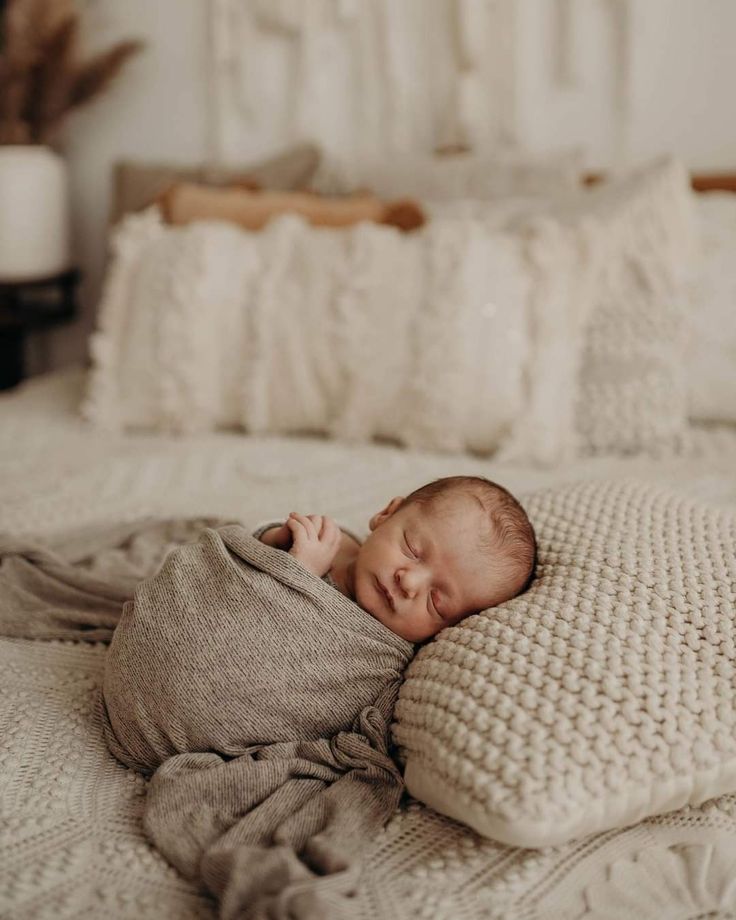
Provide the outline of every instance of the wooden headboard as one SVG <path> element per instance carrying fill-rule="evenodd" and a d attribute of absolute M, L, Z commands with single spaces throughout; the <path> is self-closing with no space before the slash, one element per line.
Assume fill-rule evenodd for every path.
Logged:
<path fill-rule="evenodd" d="M 736 173 L 694 173 L 691 180 L 693 188 L 698 192 L 719 190 L 723 191 L 736 192 Z"/>
<path fill-rule="evenodd" d="M 691 180 L 693 189 L 698 192 L 713 191 L 726 191 L 736 193 L 736 172 L 712 173 L 698 173 L 692 173 Z M 605 178 L 605 173 L 589 173 L 584 176 L 583 181 L 585 185 L 593 185 L 598 183 Z"/>

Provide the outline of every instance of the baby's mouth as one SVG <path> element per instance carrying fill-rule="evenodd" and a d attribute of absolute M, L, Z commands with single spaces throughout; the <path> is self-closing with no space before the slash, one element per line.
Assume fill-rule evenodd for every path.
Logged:
<path fill-rule="evenodd" d="M 393 599 L 387 590 L 380 581 L 376 578 L 376 583 L 380 591 L 386 600 L 387 603 L 391 609 L 395 612 L 395 605 Z"/>

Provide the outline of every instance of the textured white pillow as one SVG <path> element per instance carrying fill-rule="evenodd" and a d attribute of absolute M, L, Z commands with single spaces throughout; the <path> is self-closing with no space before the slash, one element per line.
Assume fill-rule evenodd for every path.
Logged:
<path fill-rule="evenodd" d="M 687 439 L 687 382 L 684 357 L 688 329 L 687 290 L 697 263 L 697 233 L 688 174 L 681 162 L 665 157 L 619 181 L 613 181 L 593 191 L 570 209 L 576 215 L 583 213 L 602 224 L 605 252 L 585 335 L 576 418 L 584 452 L 595 454 L 658 452 L 679 448 Z"/>
<path fill-rule="evenodd" d="M 590 191 L 560 192 L 540 198 L 516 196 L 495 201 L 461 200 L 428 202 L 428 210 L 437 217 L 474 217 L 495 230 L 519 225 L 539 214 L 575 222 L 585 218 L 598 228 L 601 247 L 600 271 L 592 289 L 582 352 L 575 413 L 581 454 L 663 453 L 683 446 L 688 438 L 688 376 L 685 352 L 689 329 L 688 291 L 698 267 L 698 237 L 688 174 L 681 163 L 667 156 Z"/>
<path fill-rule="evenodd" d="M 539 535 L 539 577 L 524 595 L 445 630 L 419 652 L 408 668 L 395 713 L 394 738 L 399 746 L 409 792 L 437 810 L 507 844 L 539 848 L 621 826 L 736 790 L 736 514 L 647 483 L 627 480 L 583 483 L 536 493 L 524 503 Z"/>
<path fill-rule="evenodd" d="M 358 189 L 369 189 L 380 197 L 445 200 L 464 199 L 487 200 L 509 195 L 533 196 L 557 193 L 564 189 L 571 190 L 579 185 L 581 170 L 580 150 L 569 150 L 546 156 L 521 156 L 518 151 L 491 155 L 467 154 L 444 156 L 396 153 L 377 160 L 373 158 L 344 160 L 324 154 L 312 183 L 315 190 L 323 194 L 349 194 Z"/>
<path fill-rule="evenodd" d="M 689 416 L 697 420 L 727 422 L 736 422 L 736 194 L 725 192 L 711 192 L 695 196 L 695 206 L 700 229 L 702 254 L 699 272 L 691 291 L 692 330 L 686 358 L 689 396 Z"/>
<path fill-rule="evenodd" d="M 113 258 L 103 294 L 98 329 L 90 341 L 94 364 L 83 414 L 104 428 L 140 427 L 187 433 L 219 427 L 242 427 L 253 433 L 324 432 L 345 440 L 360 441 L 376 436 L 427 450 L 491 452 L 503 444 L 504 456 L 542 463 L 556 463 L 575 454 L 573 407 L 577 361 L 590 279 L 594 276 L 596 236 L 583 221 L 568 227 L 546 217 L 531 221 L 518 230 L 494 231 L 473 218 L 431 221 L 420 233 L 402 234 L 394 228 L 365 223 L 339 230 L 313 228 L 297 215 L 278 218 L 257 234 L 223 222 L 198 222 L 178 229 L 163 224 L 156 209 L 126 218 L 113 237 Z"/>

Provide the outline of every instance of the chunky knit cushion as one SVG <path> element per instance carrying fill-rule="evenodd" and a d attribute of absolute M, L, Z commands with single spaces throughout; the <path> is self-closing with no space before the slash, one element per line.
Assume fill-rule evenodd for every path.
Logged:
<path fill-rule="evenodd" d="M 526 594 L 447 629 L 416 655 L 408 670 L 395 713 L 394 731 L 410 793 L 439 811 L 468 824 L 482 834 L 512 845 L 541 847 L 621 826 L 736 790 L 736 514 L 645 482 L 625 480 L 584 483 L 535 493 L 526 504 L 540 541 L 539 576 Z"/>
<path fill-rule="evenodd" d="M 601 222 L 606 250 L 585 338 L 576 417 L 583 451 L 592 454 L 659 452 L 679 448 L 687 436 L 688 395 L 684 356 L 687 337 L 687 286 L 695 267 L 697 247 L 697 230 L 688 175 L 681 162 L 665 157 L 629 176 L 593 192 L 572 208 L 574 214 L 581 212 Z"/>

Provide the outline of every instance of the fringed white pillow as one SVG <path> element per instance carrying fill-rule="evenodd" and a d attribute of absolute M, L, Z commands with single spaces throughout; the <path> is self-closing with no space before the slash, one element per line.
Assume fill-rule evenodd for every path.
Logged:
<path fill-rule="evenodd" d="M 418 233 L 402 234 L 394 228 L 367 223 L 340 230 L 313 228 L 297 215 L 274 220 L 259 234 L 222 222 L 198 222 L 182 228 L 163 225 L 156 209 L 126 218 L 113 238 L 113 256 L 102 299 L 98 330 L 90 340 L 93 364 L 84 414 L 105 428 L 139 427 L 187 433 L 219 427 L 241 427 L 252 433 L 324 432 L 343 440 L 362 441 L 377 436 L 427 450 L 492 452 L 502 444 L 507 455 L 552 464 L 575 454 L 573 404 L 581 333 L 596 261 L 597 235 L 584 221 L 568 226 L 544 217 L 513 230 L 493 231 L 474 218 L 434 220 Z"/>
<path fill-rule="evenodd" d="M 651 483 L 624 480 L 584 483 L 535 493 L 525 503 L 539 540 L 540 562 L 537 580 L 525 594 L 445 630 L 418 652 L 408 669 L 395 712 L 393 735 L 401 753 L 409 793 L 433 808 L 507 844 L 533 848 L 554 845 L 736 791 L 736 513 L 699 502 Z"/>

